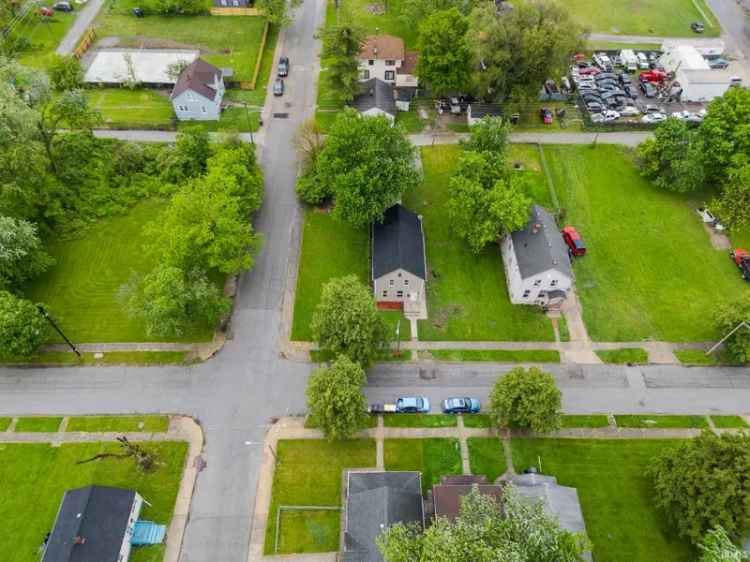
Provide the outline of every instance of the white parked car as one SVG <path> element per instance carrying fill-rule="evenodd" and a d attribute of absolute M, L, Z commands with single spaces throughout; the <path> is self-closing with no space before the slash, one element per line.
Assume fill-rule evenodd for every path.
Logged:
<path fill-rule="evenodd" d="M 633 106 L 627 106 L 620 110 L 620 114 L 623 116 L 635 116 L 640 115 L 640 111 L 637 107 Z"/>
<path fill-rule="evenodd" d="M 696 211 L 701 218 L 703 222 L 711 225 L 718 231 L 723 231 L 726 229 L 711 212 L 708 208 L 701 207 L 696 209 Z"/>
<path fill-rule="evenodd" d="M 611 122 L 616 120 L 620 118 L 620 113 L 616 111 L 612 110 L 607 110 L 603 112 L 604 121 L 607 122 Z"/>
<path fill-rule="evenodd" d="M 599 113 L 590 113 L 590 118 L 593 123 L 600 123 L 605 122 L 605 118 L 603 114 Z"/>
<path fill-rule="evenodd" d="M 667 118 L 665 114 L 659 113 L 650 113 L 644 116 L 640 119 L 644 123 L 658 123 L 666 120 Z"/>
<path fill-rule="evenodd" d="M 699 123 L 703 121 L 703 117 L 701 115 L 694 113 L 689 113 L 687 117 L 685 117 L 685 121 L 687 122 L 694 123 Z"/>

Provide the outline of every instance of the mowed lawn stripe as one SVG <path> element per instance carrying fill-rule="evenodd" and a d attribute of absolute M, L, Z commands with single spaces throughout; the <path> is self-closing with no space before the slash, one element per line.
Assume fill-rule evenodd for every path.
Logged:
<path fill-rule="evenodd" d="M 635 341 L 648 338 L 670 341 L 713 341 L 718 336 L 710 320 L 717 306 L 734 299 L 746 288 L 724 251 L 713 249 L 700 221 L 685 198 L 656 188 L 640 176 L 634 162 L 632 153 L 621 147 L 600 145 L 595 148 L 588 146 L 564 146 L 544 147 L 561 204 L 567 211 L 565 223 L 577 227 L 589 249 L 586 257 L 575 261 L 576 284 L 589 334 L 597 341 Z"/>

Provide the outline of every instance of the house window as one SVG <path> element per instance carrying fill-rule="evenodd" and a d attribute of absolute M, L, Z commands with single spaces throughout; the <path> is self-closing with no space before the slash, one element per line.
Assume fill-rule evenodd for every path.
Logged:
<path fill-rule="evenodd" d="M 404 293 L 402 292 L 404 291 L 400 290 L 398 291 L 397 292 L 397 298 L 403 298 Z"/>
<path fill-rule="evenodd" d="M 373 66 L 375 61 L 373 59 L 369 59 L 371 60 L 368 60 L 368 64 L 369 66 Z"/>
<path fill-rule="evenodd" d="M 360 70 L 360 80 L 369 80 L 370 78 L 370 71 L 368 70 Z"/>
<path fill-rule="evenodd" d="M 407 286 L 409 285 L 409 279 L 404 279 L 404 285 Z"/>
<path fill-rule="evenodd" d="M 201 106 L 202 112 L 205 113 L 207 112 L 206 106 Z"/>
<path fill-rule="evenodd" d="M 534 281 L 534 287 L 537 287 L 541 285 L 541 281 L 542 280 L 538 279 Z"/>
<path fill-rule="evenodd" d="M 528 298 L 530 294 L 530 290 L 525 290 L 522 298 Z"/>
<path fill-rule="evenodd" d="M 386 60 L 385 63 L 386 66 L 395 66 L 395 60 Z"/>
<path fill-rule="evenodd" d="M 395 80 L 395 71 L 391 71 L 393 70 L 389 71 L 385 71 L 385 75 L 384 77 L 385 81 L 391 81 Z"/>
<path fill-rule="evenodd" d="M 382 293 L 382 297 L 386 297 L 388 296 L 388 292 L 387 290 L 383 290 Z"/>
<path fill-rule="evenodd" d="M 550 282 L 550 286 L 553 287 L 557 286 L 558 280 L 553 280 Z"/>
<path fill-rule="evenodd" d="M 395 285 L 395 280 L 393 279 L 389 279 L 389 286 L 392 287 Z"/>

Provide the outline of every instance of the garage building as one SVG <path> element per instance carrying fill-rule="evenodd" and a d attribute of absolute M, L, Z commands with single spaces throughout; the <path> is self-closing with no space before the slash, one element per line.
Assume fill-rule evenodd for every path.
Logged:
<path fill-rule="evenodd" d="M 681 100 L 686 101 L 703 102 L 711 100 L 722 95 L 731 87 L 735 85 L 740 85 L 741 79 L 732 75 L 731 67 L 721 70 L 711 68 L 706 60 L 694 46 L 681 45 L 673 48 L 663 54 L 659 61 L 667 71 L 675 73 L 675 79 L 680 85 L 682 89 Z"/>

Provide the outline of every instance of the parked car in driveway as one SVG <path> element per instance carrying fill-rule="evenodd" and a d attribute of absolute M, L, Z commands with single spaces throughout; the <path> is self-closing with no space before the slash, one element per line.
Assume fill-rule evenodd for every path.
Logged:
<path fill-rule="evenodd" d="M 707 62 L 711 69 L 725 69 L 729 66 L 729 62 L 725 59 L 721 58 L 716 58 L 714 59 L 708 59 Z"/>
<path fill-rule="evenodd" d="M 456 397 L 443 400 L 442 407 L 443 412 L 447 414 L 456 414 L 463 413 L 461 414 L 477 413 L 480 411 L 481 407 L 480 401 L 476 399 L 467 397 Z"/>
<path fill-rule="evenodd" d="M 561 232 L 563 240 L 568 247 L 571 255 L 576 257 L 580 257 L 586 255 L 586 247 L 581 237 L 575 228 L 571 226 L 566 226 L 562 228 Z"/>
<path fill-rule="evenodd" d="M 700 207 L 696 209 L 696 212 L 700 217 L 703 222 L 710 225 L 717 231 L 721 232 L 725 230 L 724 226 L 717 217 L 715 217 L 709 209 L 705 207 Z"/>
<path fill-rule="evenodd" d="M 284 81 L 281 79 L 276 79 L 273 85 L 273 92 L 274 96 L 282 96 L 284 92 Z"/>
<path fill-rule="evenodd" d="M 603 114 L 605 122 L 610 122 L 615 121 L 620 118 L 621 114 L 617 111 L 613 110 L 608 110 L 603 112 Z"/>
<path fill-rule="evenodd" d="M 747 281 L 750 281 L 750 253 L 740 247 L 730 252 L 730 257 L 737 266 L 740 271 L 742 278 Z"/>
<path fill-rule="evenodd" d="M 284 77 L 288 76 L 289 70 L 289 58 L 286 56 L 281 56 L 277 68 L 277 77 Z"/>

